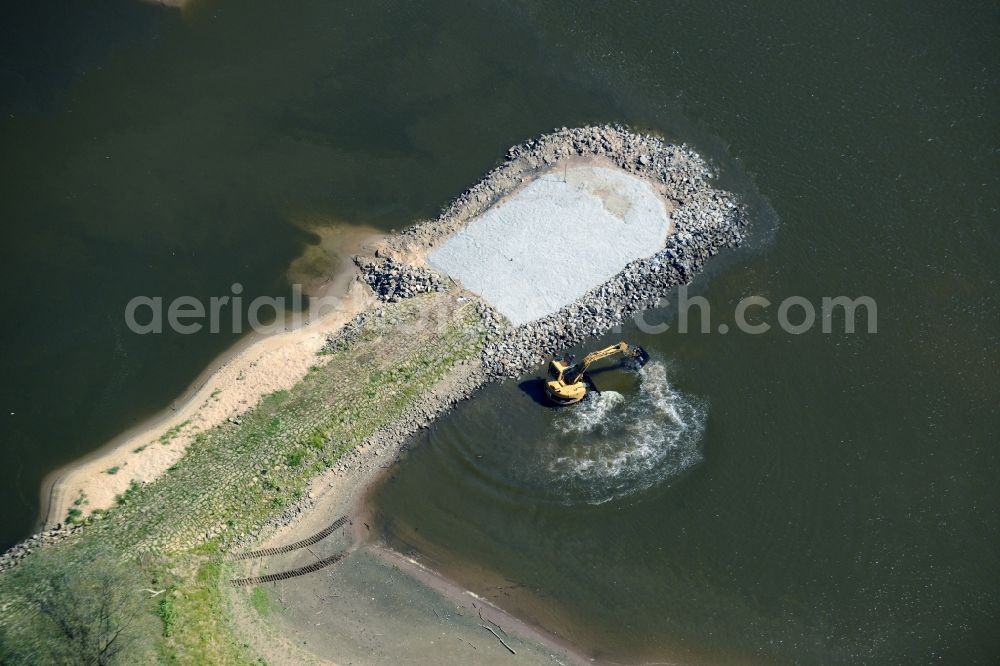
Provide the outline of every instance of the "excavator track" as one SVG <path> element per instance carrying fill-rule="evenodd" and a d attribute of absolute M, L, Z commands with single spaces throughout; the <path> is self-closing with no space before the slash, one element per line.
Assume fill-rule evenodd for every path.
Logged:
<path fill-rule="evenodd" d="M 257 585 L 269 582 L 284 580 L 308 574 L 334 564 L 345 557 L 349 551 L 344 551 L 335 555 L 325 558 L 306 566 L 282 572 L 258 576 L 234 579 L 230 580 L 230 584 L 234 587 L 243 587 Z"/>
<path fill-rule="evenodd" d="M 302 540 L 287 545 L 243 552 L 231 554 L 226 559 L 230 561 L 235 561 L 260 558 L 290 552 L 296 550 L 315 544 L 328 536 L 344 525 L 351 521 L 347 516 L 342 516 L 335 521 L 330 525 L 322 530 Z"/>

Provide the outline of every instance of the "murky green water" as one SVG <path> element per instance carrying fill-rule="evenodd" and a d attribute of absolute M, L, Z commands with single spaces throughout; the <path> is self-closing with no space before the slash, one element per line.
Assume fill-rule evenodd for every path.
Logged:
<path fill-rule="evenodd" d="M 619 120 L 691 143 L 723 168 L 723 183 L 749 198 L 757 225 L 751 247 L 718 261 L 694 289 L 713 303 L 713 324 L 729 322 L 742 296 L 872 296 L 878 303 L 878 334 L 644 334 L 624 329 L 655 357 L 645 377 L 605 373 L 599 381 L 624 396 L 586 423 L 542 407 L 515 383 L 493 386 L 427 432 L 376 499 L 391 539 L 414 546 L 454 575 L 600 655 L 624 661 L 678 659 L 711 663 L 987 663 L 1000 653 L 994 629 L 1000 612 L 997 428 L 1000 238 L 997 234 L 997 9 L 989 4 L 883 3 L 876 6 L 637 2 L 613 6 L 552 3 L 341 4 L 315 1 L 283 11 L 267 2 L 204 2 L 185 15 L 118 2 L 83 11 L 78 3 L 54 3 L 52 11 L 24 7 L 3 31 L 3 116 L 0 120 L 3 344 L 0 426 L 5 543 L 25 534 L 34 519 L 38 483 L 46 471 L 85 452 L 172 400 L 231 339 L 220 336 L 136 337 L 125 332 L 121 308 L 136 293 L 216 295 L 238 280 L 250 294 L 287 291 L 285 269 L 311 238 L 298 225 L 305 218 L 394 227 L 431 213 L 493 164 L 508 145 L 554 126 Z M 650 316 L 673 321 L 675 309 Z"/>

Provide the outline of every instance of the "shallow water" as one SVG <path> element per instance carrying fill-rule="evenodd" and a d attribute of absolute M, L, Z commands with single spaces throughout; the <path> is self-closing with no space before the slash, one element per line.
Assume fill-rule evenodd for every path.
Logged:
<path fill-rule="evenodd" d="M 587 434 L 513 383 L 490 387 L 425 433 L 376 500 L 396 545 L 413 547 L 470 586 L 601 655 L 627 661 L 676 659 L 708 663 L 990 663 L 999 654 L 1000 580 L 996 436 L 1000 395 L 996 139 L 998 15 L 995 4 L 890 2 L 854 7 L 821 3 L 631 3 L 613 6 L 564 3 L 433 4 L 300 2 L 293 12 L 271 2 L 197 2 L 187 16 L 129 3 L 20 5 L 3 24 L 3 116 L 0 120 L 0 293 L 9 321 L 0 331 L 3 346 L 0 427 L 4 542 L 30 530 L 41 476 L 167 404 L 231 338 L 204 335 L 136 338 L 123 332 L 121 308 L 136 293 L 217 295 L 239 280 L 248 294 L 284 292 L 289 263 L 313 240 L 304 230 L 324 219 L 392 228 L 432 213 L 497 161 L 509 145 L 554 127 L 618 120 L 690 143 L 721 167 L 721 183 L 748 198 L 755 227 L 748 249 L 717 259 L 693 287 L 712 302 L 712 333 L 647 335 L 627 326 L 621 336 L 644 346 L 663 367 L 676 412 L 662 410 L 634 374 L 602 372 L 597 383 L 623 396 Z M 878 301 L 878 334 L 719 334 L 739 299 L 755 292 L 770 298 L 870 295 Z M 676 320 L 677 301 L 649 321 Z"/>
<path fill-rule="evenodd" d="M 564 494 L 563 502 L 571 504 L 581 501 L 597 504 L 645 491 L 681 473 L 702 459 L 700 448 L 708 408 L 696 400 L 673 389 L 668 382 L 666 367 L 660 362 L 654 362 L 638 372 L 638 387 L 627 396 L 612 390 L 590 395 L 575 409 L 559 411 L 554 419 L 556 435 L 531 448 L 535 458 L 522 461 L 526 470 L 541 470 L 539 483 Z"/>

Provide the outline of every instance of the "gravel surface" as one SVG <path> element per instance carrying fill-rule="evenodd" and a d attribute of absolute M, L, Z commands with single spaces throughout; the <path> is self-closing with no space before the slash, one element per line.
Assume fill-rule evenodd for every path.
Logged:
<path fill-rule="evenodd" d="M 545 174 L 469 223 L 428 256 L 428 263 L 482 297 L 516 326 L 559 310 L 611 278 L 634 259 L 650 256 L 662 248 L 670 227 L 666 204 L 645 180 L 617 169 L 594 166 L 577 166 Z"/>

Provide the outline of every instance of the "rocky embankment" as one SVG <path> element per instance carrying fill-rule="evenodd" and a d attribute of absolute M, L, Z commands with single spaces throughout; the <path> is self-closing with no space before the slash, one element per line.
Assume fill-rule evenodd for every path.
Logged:
<path fill-rule="evenodd" d="M 446 281 L 436 273 L 427 269 L 398 261 L 390 257 L 386 258 L 376 256 L 372 258 L 355 257 L 355 263 L 361 272 L 362 279 L 382 301 L 395 302 L 404 298 L 410 298 L 419 294 L 442 291 L 446 288 Z"/>
<path fill-rule="evenodd" d="M 698 153 L 683 145 L 668 144 L 656 137 L 638 134 L 617 125 L 558 130 L 510 149 L 506 160 L 444 210 L 438 218 L 412 226 L 390 241 L 388 252 L 404 257 L 421 256 L 465 226 L 468 222 L 539 174 L 567 160 L 592 160 L 610 164 L 654 182 L 675 207 L 671 215 L 675 227 L 664 247 L 649 258 L 634 261 L 609 281 L 555 313 L 515 328 L 486 303 L 481 311 L 489 334 L 481 359 L 489 377 L 515 377 L 544 362 L 546 357 L 603 333 L 638 312 L 653 306 L 676 286 L 688 283 L 700 271 L 706 260 L 725 248 L 741 244 L 747 224 L 745 212 L 734 195 L 711 186 L 712 171 Z M 392 283 L 413 270 L 424 281 L 433 271 L 401 261 L 358 259 L 368 284 Z"/>
<path fill-rule="evenodd" d="M 0 573 L 6 570 L 37 549 L 56 542 L 79 533 L 84 529 L 84 525 L 65 525 L 59 524 L 52 528 L 35 534 L 12 547 L 0 556 Z"/>

